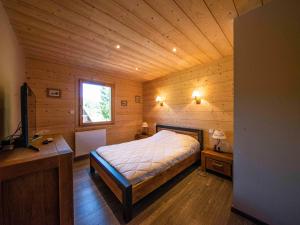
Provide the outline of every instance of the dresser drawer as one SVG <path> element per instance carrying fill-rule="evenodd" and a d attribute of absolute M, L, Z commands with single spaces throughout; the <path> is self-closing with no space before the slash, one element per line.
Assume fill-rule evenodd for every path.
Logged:
<path fill-rule="evenodd" d="M 231 164 L 221 161 L 215 160 L 210 158 L 206 158 L 206 169 L 209 169 L 217 172 L 227 176 L 232 176 L 231 171 L 232 171 L 231 166 Z"/>

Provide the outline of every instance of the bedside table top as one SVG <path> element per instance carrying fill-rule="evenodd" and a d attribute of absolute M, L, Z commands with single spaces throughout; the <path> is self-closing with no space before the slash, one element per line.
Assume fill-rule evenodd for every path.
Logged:
<path fill-rule="evenodd" d="M 232 153 L 222 152 L 218 152 L 213 150 L 209 150 L 207 149 L 202 151 L 202 154 L 204 154 L 208 157 L 210 157 L 218 159 L 225 161 L 230 162 L 232 163 L 233 159 L 233 155 Z"/>
<path fill-rule="evenodd" d="M 151 134 L 136 134 L 135 137 L 135 139 L 141 139 L 146 138 L 152 136 Z"/>

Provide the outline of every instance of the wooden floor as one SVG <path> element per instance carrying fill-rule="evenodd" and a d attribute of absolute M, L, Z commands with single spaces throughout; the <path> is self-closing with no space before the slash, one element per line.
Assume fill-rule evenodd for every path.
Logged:
<path fill-rule="evenodd" d="M 134 208 L 133 220 L 129 224 L 189 225 L 197 224 L 202 225 L 253 225 L 253 223 L 235 214 L 230 211 L 232 195 L 232 183 L 228 180 L 219 177 L 212 174 L 203 174 L 196 165 L 181 174 L 138 203 Z M 89 173 L 89 161 L 86 159 L 74 162 L 74 190 L 75 212 L 75 225 L 89 225 L 124 224 L 122 217 L 122 210 L 121 205 L 111 191 L 105 185 L 97 174 L 92 177 Z"/>

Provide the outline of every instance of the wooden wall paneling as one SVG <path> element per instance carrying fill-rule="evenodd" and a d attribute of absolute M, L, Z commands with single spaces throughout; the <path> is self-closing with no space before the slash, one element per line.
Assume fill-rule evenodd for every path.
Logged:
<path fill-rule="evenodd" d="M 135 70 L 135 67 L 133 65 L 135 64 L 132 64 L 132 68 L 130 69 Z M 68 58 L 65 59 L 68 60 Z M 100 58 L 102 57 L 97 57 Z M 147 66 L 146 69 L 147 71 Z M 37 50 L 39 50 L 38 48 Z M 83 63 L 85 63 L 84 61 Z M 117 62 L 118 62 L 118 61 L 117 60 Z M 94 68 L 95 68 L 95 67 L 94 66 Z M 96 68 L 97 68 L 97 67 L 96 66 Z M 144 67 L 143 66 L 143 68 L 144 68 Z M 142 71 L 143 73 L 143 70 Z"/>
<path fill-rule="evenodd" d="M 133 68 L 135 68 L 134 65 L 124 65 L 123 63 L 119 62 L 117 64 L 113 62 L 109 62 L 105 60 L 101 60 L 101 58 L 96 56 L 92 57 L 85 53 L 85 51 L 80 51 L 73 48 L 67 47 L 66 45 L 62 45 L 54 43 L 53 42 L 50 44 L 46 42 L 40 41 L 37 37 L 37 39 L 31 37 L 27 37 L 23 34 L 18 36 L 22 37 L 22 38 L 20 42 L 24 47 L 24 48 L 28 47 L 34 49 L 40 50 L 44 50 L 46 55 L 48 52 L 52 52 L 55 54 L 69 56 L 72 58 L 79 58 L 79 60 L 85 62 L 89 62 L 95 65 L 94 67 L 100 66 L 101 67 L 107 68 L 113 71 L 118 71 L 120 67 L 120 65 L 123 69 L 123 71 L 128 73 L 132 72 Z M 147 71 L 144 67 L 145 72 L 149 72 L 151 71 Z"/>
<path fill-rule="evenodd" d="M 213 128 L 224 129 L 228 138 L 229 148 L 232 143 L 233 123 L 233 66 L 232 57 L 227 57 L 217 62 L 207 65 L 194 67 L 184 71 L 179 72 L 151 81 L 144 83 L 143 95 L 144 97 L 144 103 L 143 112 L 144 120 L 148 122 L 153 133 L 155 123 L 159 123 L 205 129 L 205 139 L 206 147 L 212 148 L 214 141 L 208 136 L 208 129 Z M 200 88 L 204 91 L 204 96 L 201 105 L 195 104 L 191 97 L 193 90 Z M 161 95 L 166 98 L 164 106 L 159 106 L 155 101 L 156 95 Z"/>
<path fill-rule="evenodd" d="M 24 25 L 19 22 L 23 20 L 21 17 L 19 21 L 17 18 L 12 18 L 11 20 L 14 27 L 17 32 L 23 33 L 27 33 L 33 36 L 42 40 L 47 40 L 50 42 L 60 43 L 64 45 L 69 46 L 73 48 L 77 48 L 86 53 L 90 52 L 95 55 L 99 58 L 107 58 L 117 63 L 122 62 L 126 63 L 130 65 L 135 69 L 134 65 L 135 66 L 139 64 L 141 72 L 145 72 L 144 69 L 153 69 L 153 65 L 149 62 L 145 63 L 146 62 L 137 61 L 130 52 L 128 53 L 122 48 L 118 50 L 114 50 L 110 51 L 109 58 L 107 53 L 108 51 L 108 46 L 97 45 L 92 42 L 76 37 L 76 40 L 72 39 L 72 41 L 68 41 L 68 35 L 65 34 L 58 29 L 51 29 L 54 27 L 47 27 L 50 25 L 44 24 L 40 28 L 38 24 Z M 45 26 L 45 30 L 39 29 Z M 50 29 L 52 32 L 47 31 Z M 102 56 L 100 57 L 98 55 Z"/>
<path fill-rule="evenodd" d="M 187 38 L 184 34 L 179 31 L 174 27 L 161 15 L 152 8 L 145 2 L 141 0 L 133 0 L 129 1 L 123 0 L 116 0 L 117 2 L 140 19 L 148 24 L 158 31 L 164 36 L 171 41 L 177 44 L 181 48 L 186 49 L 193 57 L 197 57 L 201 62 L 206 63 L 210 61 L 206 54 Z"/>
<path fill-rule="evenodd" d="M 146 56 L 148 61 L 155 62 L 158 64 L 166 63 L 163 65 L 167 66 L 169 64 L 167 59 L 162 56 L 159 51 L 155 48 L 149 49 L 138 43 L 135 42 L 141 39 L 136 36 L 133 37 L 137 40 L 128 39 L 114 31 L 109 29 L 102 25 L 93 21 L 89 20 L 85 17 L 70 10 L 64 10 L 64 8 L 54 3 L 55 2 L 44 1 L 42 5 L 34 1 L 27 1 L 21 5 L 13 0 L 5 2 L 5 7 L 9 7 L 9 8 L 33 17 L 38 21 L 43 21 L 51 24 L 64 30 L 69 31 L 81 36 L 84 36 L 94 42 L 98 40 L 101 44 L 101 40 L 111 40 L 111 48 L 114 48 L 116 44 L 123 44 L 123 48 L 128 47 L 130 51 L 138 53 L 138 57 Z M 181 63 L 173 54 L 171 61 L 175 63 Z M 102 18 L 98 18 L 99 21 L 105 19 L 105 17 L 100 17 Z M 82 12 L 84 8 L 80 7 Z M 75 5 L 73 2 L 71 5 Z M 54 13 L 55 17 L 52 17 Z M 36 10 L 37 7 L 39 11 Z M 171 52 L 168 54 L 172 54 Z"/>
<path fill-rule="evenodd" d="M 216 47 L 203 35 L 202 31 L 197 28 L 181 9 L 177 6 L 173 0 L 166 0 L 162 1 L 158 0 L 145 0 L 149 5 L 165 18 L 177 29 L 186 35 L 191 42 L 198 46 L 202 51 L 206 53 L 207 57 L 212 60 L 220 59 L 222 56 Z"/>
<path fill-rule="evenodd" d="M 26 50 L 30 51 L 30 54 L 27 55 L 30 56 L 33 54 L 44 57 L 49 58 L 54 58 L 58 55 L 57 59 L 68 62 L 72 63 L 73 62 L 77 63 L 78 65 L 85 66 L 89 66 L 96 69 L 99 68 L 99 69 L 105 64 L 102 62 L 98 64 L 97 60 L 90 59 L 81 54 L 80 55 L 72 54 L 73 53 L 68 51 L 61 53 L 54 48 L 47 46 L 46 47 L 35 43 L 36 44 L 25 44 L 22 40 L 23 48 Z M 104 69 L 117 73 L 117 68 L 118 67 L 109 65 L 109 66 Z M 123 69 L 123 74 L 128 74 L 128 70 Z M 72 59 L 73 60 L 68 60 L 71 55 Z M 41 46 L 37 48 L 36 47 L 36 46 Z M 137 76 L 132 76 L 135 77 Z"/>
<path fill-rule="evenodd" d="M 2 0 L 5 9 L 13 27 L 17 32 L 17 36 L 24 50 L 26 57 L 45 60 L 54 63 L 93 69 L 120 76 L 125 76 L 129 79 L 144 81 L 157 78 L 201 64 L 206 64 L 225 56 L 232 55 L 233 28 L 233 19 L 238 15 L 263 5 L 263 0 L 199 0 L 168 0 L 164 1 L 152 0 L 115 0 L 111 1 L 99 0 L 77 0 L 71 1 L 49 0 L 42 1 L 38 0 Z M 118 50 L 117 45 L 121 46 Z M 174 47 L 177 51 L 173 52 Z"/>
<path fill-rule="evenodd" d="M 142 84 L 139 82 L 132 81 L 109 75 L 100 72 L 88 70 L 81 68 L 68 66 L 27 58 L 26 61 L 26 74 L 28 82 L 37 96 L 37 126 L 38 130 L 44 130 L 48 133 L 62 133 L 69 144 L 74 150 L 74 132 L 91 129 L 96 129 L 107 128 L 107 143 L 111 144 L 126 141 L 133 140 L 134 136 L 141 125 L 142 121 L 142 104 L 135 103 L 134 99 L 135 95 L 142 96 Z M 78 126 L 78 119 L 77 115 L 78 103 L 77 99 L 78 85 L 79 78 L 85 79 L 96 80 L 115 84 L 116 97 L 115 106 L 115 124 L 106 126 L 95 126 L 87 128 L 82 128 Z M 62 97 L 58 99 L 48 98 L 45 91 L 49 87 L 62 89 Z M 120 99 L 128 99 L 128 106 L 124 108 L 120 106 Z"/>
<path fill-rule="evenodd" d="M 34 35 L 33 36 L 32 30 L 30 27 L 24 26 L 22 30 L 22 27 L 17 24 L 15 26 L 18 36 L 21 37 L 21 42 L 22 42 L 24 38 L 25 44 L 27 40 L 32 41 L 32 40 L 37 41 L 41 43 L 43 43 L 43 45 L 54 45 L 60 48 L 60 47 L 65 48 L 71 49 L 74 51 L 79 52 L 88 56 L 100 59 L 105 63 L 108 63 L 115 66 L 115 65 L 119 65 L 128 69 L 130 69 L 131 73 L 133 68 L 136 68 L 137 62 L 135 61 L 130 60 L 119 55 L 119 60 L 115 61 L 110 60 L 103 60 L 103 59 L 106 55 L 102 53 L 103 48 L 102 51 L 98 51 L 93 48 L 88 48 L 79 44 L 74 44 L 69 42 L 67 43 L 60 39 L 54 36 L 50 33 L 46 31 L 39 32 L 38 34 Z M 142 67 L 142 72 L 147 72 L 152 71 L 152 67 L 149 68 L 147 64 L 141 63 L 138 64 Z M 118 55 L 113 52 L 111 52 L 111 57 L 115 57 Z M 30 32 L 26 31 L 30 30 Z M 43 37 L 42 39 L 39 37 Z"/>
<path fill-rule="evenodd" d="M 50 60 L 55 58 L 59 61 L 72 64 L 73 63 L 80 66 L 86 66 L 91 67 L 95 69 L 100 69 L 100 67 L 94 62 L 88 61 L 90 60 L 85 60 L 85 58 L 80 55 L 76 55 L 76 56 L 72 58 L 68 58 L 73 54 L 68 53 L 60 54 L 58 52 L 51 50 L 48 46 L 48 50 L 44 47 L 40 48 L 36 48 L 31 46 L 27 44 L 28 45 L 24 45 L 23 49 L 26 51 L 31 52 L 25 56 L 28 57 L 38 57 L 45 58 Z M 104 69 L 112 72 L 116 72 L 115 70 L 107 68 Z M 123 74 L 129 74 L 124 72 L 123 72 Z"/>
<path fill-rule="evenodd" d="M 203 31 L 202 32 L 218 50 L 223 56 L 227 56 L 232 54 L 232 46 L 230 42 L 213 16 L 209 10 L 207 6 L 204 1 L 194 0 L 177 0 L 175 1 L 178 5 L 185 13 L 199 30 Z"/>
<path fill-rule="evenodd" d="M 222 0 L 222 4 L 221 5 L 219 0 L 204 0 L 204 1 L 212 14 L 228 39 L 231 43 L 233 46 L 233 19 L 238 16 L 235 6 L 232 0 Z"/>
<path fill-rule="evenodd" d="M 10 2 L 9 8 L 7 8 L 8 15 L 14 18 L 12 19 L 18 21 L 18 23 L 22 23 L 22 21 L 26 21 L 27 24 L 30 20 L 30 25 L 35 27 L 39 29 L 41 28 L 49 30 L 57 35 L 63 35 L 67 40 L 74 39 L 80 41 L 80 44 L 85 45 L 89 45 L 93 43 L 93 47 L 97 48 L 101 47 L 103 42 L 107 43 L 106 45 L 111 48 L 115 48 L 115 46 L 118 42 L 114 41 L 110 41 L 103 36 L 94 33 L 82 28 L 60 20 L 51 17 L 51 14 L 44 13 L 41 15 L 34 10 L 26 7 L 21 8 L 19 5 L 17 9 L 12 7 Z M 141 50 L 140 46 L 135 45 L 134 48 L 129 49 L 124 46 L 120 49 L 121 51 L 125 50 L 127 54 L 131 55 L 131 59 L 144 59 L 144 61 L 151 65 L 155 65 L 155 68 L 159 69 L 162 68 L 168 68 L 169 72 L 172 67 L 166 64 L 167 62 L 163 60 L 159 61 L 154 57 L 150 58 L 146 55 L 149 55 L 149 51 L 145 49 L 144 53 L 136 52 Z M 132 73 L 136 73 L 134 66 Z M 107 54 L 111 51 L 106 50 Z"/>
<path fill-rule="evenodd" d="M 185 65 L 185 61 L 180 59 L 177 55 L 171 52 L 164 49 L 160 46 L 140 34 L 134 30 L 129 28 L 106 14 L 86 4 L 82 4 L 82 1 L 78 0 L 75 0 L 71 2 L 63 1 L 56 1 L 57 5 L 62 5 L 66 8 L 71 10 L 77 13 L 77 16 L 80 15 L 87 17 L 88 16 L 90 20 L 89 22 L 90 28 L 94 31 L 97 31 L 92 27 L 93 23 L 98 32 L 100 25 L 106 28 L 106 29 L 110 28 L 112 31 L 108 33 L 112 36 L 108 36 L 112 39 L 129 46 L 130 42 L 136 44 L 131 46 L 134 50 L 138 51 L 141 54 L 153 54 L 153 59 L 155 59 L 163 62 L 167 62 L 168 60 L 179 65 Z M 106 27 L 108 23 L 112 26 Z M 126 39 L 121 39 L 121 37 L 126 37 Z M 74 19 L 71 20 L 74 21 Z"/>
<path fill-rule="evenodd" d="M 112 1 L 100 0 L 101 1 L 95 0 L 87 0 L 86 2 L 97 9 L 102 11 L 118 20 L 120 22 L 144 36 L 163 47 L 166 51 L 170 52 L 176 45 L 178 52 L 175 54 L 179 57 L 192 64 L 199 64 L 202 62 L 196 58 L 188 53 L 185 48 L 180 48 L 177 41 L 176 43 L 171 41 L 166 37 L 162 35 L 159 31 L 155 29 L 148 24 L 126 9 L 116 2 Z"/>
<path fill-rule="evenodd" d="M 184 37 L 184 35 L 180 33 L 175 31 L 174 28 L 167 21 L 144 2 L 139 0 L 137 1 L 128 1 L 118 2 L 118 4 L 127 9 L 128 13 L 131 10 L 128 10 L 128 4 L 130 4 L 129 9 L 131 6 L 136 7 L 139 12 L 138 16 L 132 12 L 136 17 L 138 19 L 144 23 L 148 24 L 151 25 L 151 23 L 149 24 L 148 21 L 144 21 L 144 20 L 140 18 L 140 14 L 144 14 L 148 16 L 149 12 L 151 17 L 147 17 L 153 21 L 155 19 L 159 21 L 159 27 L 161 28 L 150 26 L 154 28 L 160 32 L 164 37 L 170 41 L 175 43 L 176 45 L 171 48 L 168 49 L 168 52 L 171 52 L 171 49 L 174 47 L 178 48 L 178 53 L 176 53 L 176 55 L 180 56 L 180 48 L 184 50 L 189 51 L 190 56 L 196 58 L 202 62 L 204 62 L 208 59 L 204 52 L 201 52 L 198 48 L 197 53 L 196 53 L 194 49 L 198 47 L 197 46 L 190 43 L 188 39 Z M 173 37 L 172 39 L 169 34 L 165 33 L 168 31 L 170 32 L 177 33 L 172 35 Z M 157 33 L 156 38 L 160 36 Z M 135 27 L 134 30 L 138 29 L 139 28 Z M 163 30 L 163 32 L 160 31 Z M 192 49 L 194 50 L 189 50 Z"/>
<path fill-rule="evenodd" d="M 123 79 L 125 77 L 129 77 L 128 79 L 132 80 L 139 81 L 143 80 L 140 76 L 131 74 L 130 75 L 126 73 L 122 72 L 117 72 L 97 67 L 89 67 L 89 64 L 85 63 L 72 59 L 67 59 L 63 57 L 50 55 L 48 51 L 46 57 L 44 52 L 36 51 L 34 54 L 30 52 L 31 53 L 26 53 L 26 58 L 35 60 L 39 61 L 42 59 L 47 62 L 52 63 L 59 65 L 63 65 L 73 67 L 81 68 L 84 70 L 91 71 L 96 71 L 101 72 L 105 74 L 115 75 L 115 76 Z"/>
<path fill-rule="evenodd" d="M 120 66 L 124 68 L 124 71 L 128 72 L 132 72 L 133 69 L 136 64 L 130 63 L 129 61 L 121 60 L 117 62 L 114 62 L 106 60 L 100 60 L 102 56 L 98 51 L 98 54 L 95 54 L 89 51 L 89 49 L 80 49 L 80 47 L 76 48 L 67 44 L 63 43 L 54 42 L 47 38 L 43 38 L 42 41 L 40 38 L 34 37 L 25 33 L 18 34 L 18 36 L 22 38 L 20 42 L 24 47 L 29 46 L 38 49 L 38 50 L 42 49 L 47 50 L 50 48 L 49 52 L 50 51 L 54 51 L 58 53 L 59 54 L 64 54 L 67 52 L 73 55 L 72 56 L 72 57 L 79 56 L 85 56 L 84 60 L 98 63 L 101 67 L 102 66 L 115 70 L 120 68 Z M 143 67 L 145 72 L 150 72 L 148 71 L 147 71 L 147 67 Z"/>

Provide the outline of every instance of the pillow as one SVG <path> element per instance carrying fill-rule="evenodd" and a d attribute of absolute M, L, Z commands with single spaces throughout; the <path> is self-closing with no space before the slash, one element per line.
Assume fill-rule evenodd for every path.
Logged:
<path fill-rule="evenodd" d="M 162 130 L 158 132 L 152 136 L 154 139 L 158 139 L 173 136 L 171 135 L 176 135 L 176 133 L 172 131 L 166 130 Z"/>

